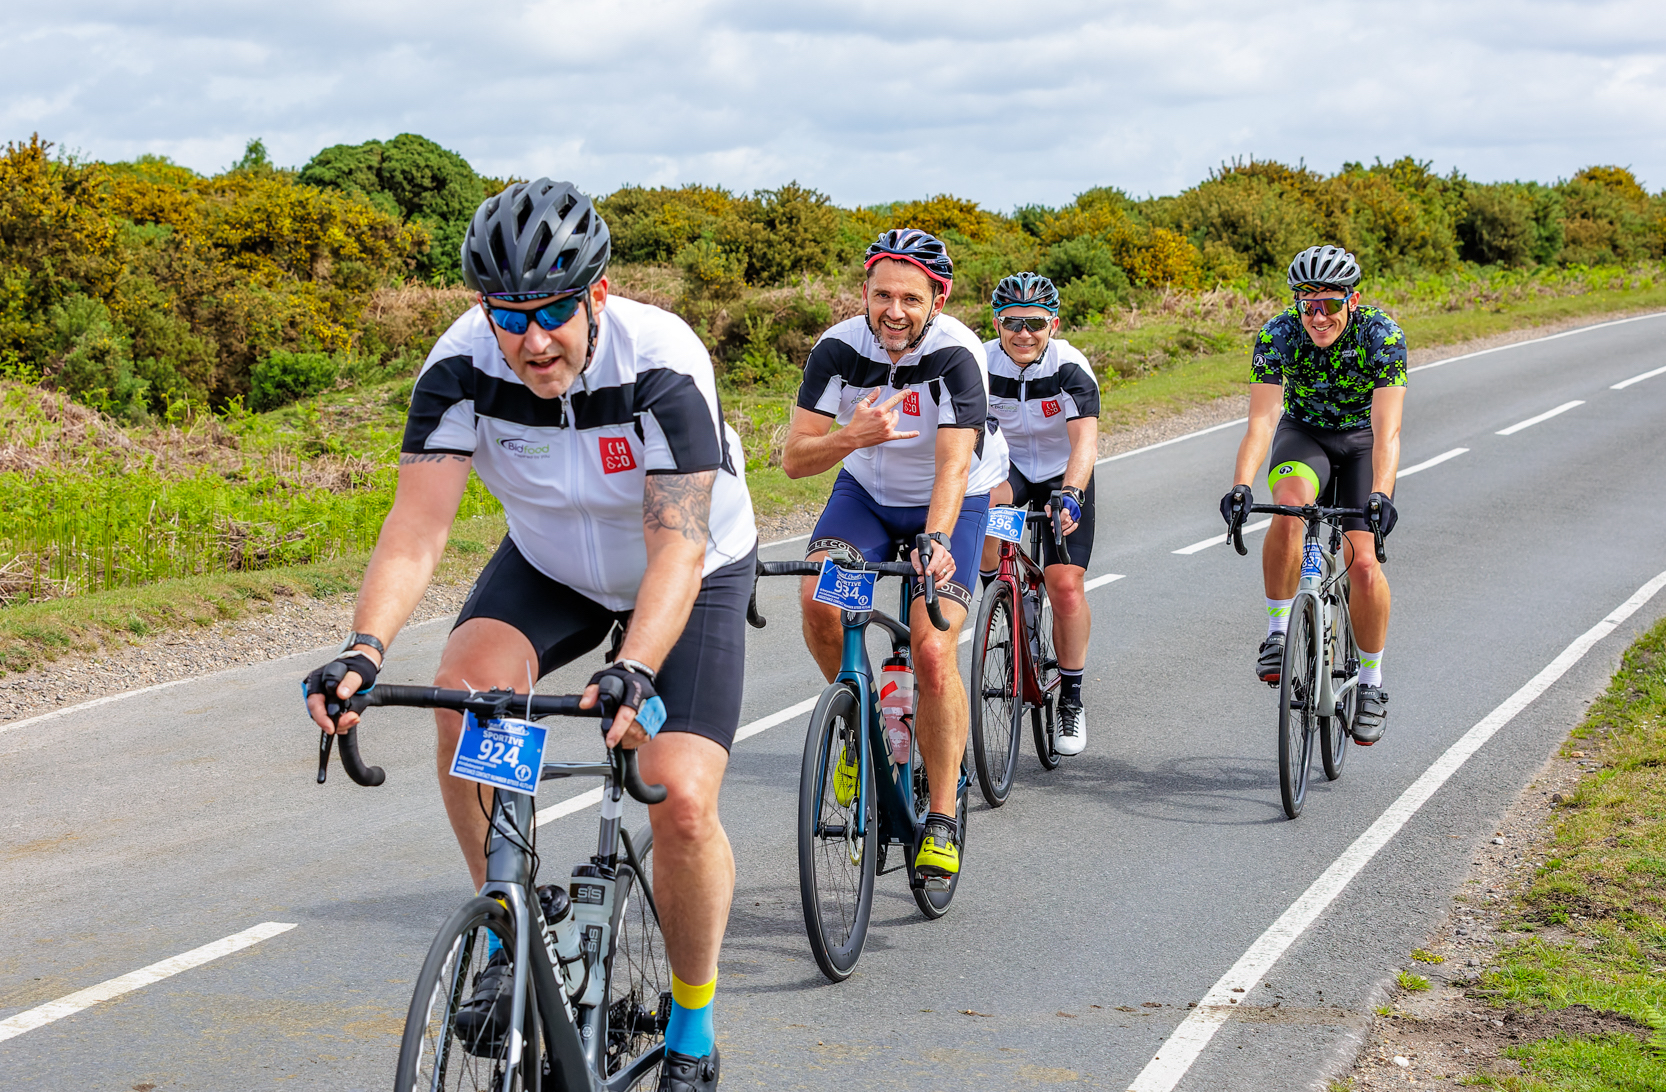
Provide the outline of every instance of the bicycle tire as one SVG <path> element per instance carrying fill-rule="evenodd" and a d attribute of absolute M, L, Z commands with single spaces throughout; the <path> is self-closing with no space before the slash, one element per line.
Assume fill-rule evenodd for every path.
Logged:
<path fill-rule="evenodd" d="M 1357 709 L 1358 691 L 1357 686 L 1350 688 L 1331 716 L 1321 718 L 1321 756 L 1327 780 L 1336 781 L 1342 774 L 1352 740 L 1351 729 Z M 1344 683 L 1358 672 L 1359 654 L 1348 605 L 1348 584 L 1345 577 L 1340 583 L 1333 614 L 1332 632 L 1330 636 L 1330 654 L 1333 686 Z"/>
<path fill-rule="evenodd" d="M 969 783 L 963 760 L 961 770 L 961 784 L 956 803 L 957 837 L 957 848 L 960 852 L 960 870 L 950 877 L 947 889 L 935 890 L 911 886 L 911 891 L 918 907 L 929 920 L 936 920 L 947 913 L 965 866 Z M 929 783 L 916 738 L 913 749 L 912 760 L 914 773 L 915 813 L 917 821 L 923 821 L 929 809 Z M 911 866 L 909 871 L 912 882 L 913 870 Z M 911 847 L 910 853 L 917 851 L 917 847 Z"/>
<path fill-rule="evenodd" d="M 839 805 L 834 784 L 834 768 L 843 743 L 857 749 L 857 737 L 861 730 L 859 697 L 847 683 L 835 683 L 824 690 L 812 715 L 807 733 L 799 789 L 798 849 L 800 890 L 806 930 L 813 956 L 826 978 L 837 983 L 849 977 L 862 953 L 871 914 L 876 868 L 877 821 L 874 814 L 872 776 L 864 764 L 859 770 L 859 784 L 850 805 Z M 844 836 L 828 837 L 820 833 L 832 824 L 851 831 L 858 806 L 866 807 L 866 835 L 858 842 Z"/>
<path fill-rule="evenodd" d="M 483 967 L 487 932 L 495 934 L 506 949 L 513 951 L 513 924 L 505 907 L 491 898 L 475 897 L 462 904 L 442 925 L 419 972 L 404 1030 L 396 1075 L 396 1092 L 497 1092 L 502 1089 L 509 1035 L 477 1055 L 457 1032 L 453 1017 L 472 987 L 470 968 Z M 509 1089 L 537 1090 L 543 1070 L 535 1000 L 530 995 L 526 1009 L 522 1055 Z"/>
<path fill-rule="evenodd" d="M 1031 717 L 1032 729 L 1038 760 L 1045 770 L 1052 771 L 1059 766 L 1061 758 L 1055 746 L 1056 732 L 1055 710 L 1056 688 L 1052 685 L 1057 676 L 1057 666 L 1053 648 L 1051 603 L 1045 592 L 1045 584 L 1038 588 L 1037 622 L 1035 664 L 1038 679 L 1044 699 L 1042 704 L 1032 707 Z"/>
<path fill-rule="evenodd" d="M 634 1092 L 658 1087 L 659 1059 L 646 1057 L 662 1045 L 672 997 L 671 975 L 657 912 L 641 888 L 651 884 L 652 828 L 646 827 L 630 840 L 638 862 L 650 872 L 641 875 L 628 858 L 620 862 L 616 875 L 616 897 L 611 923 L 612 950 L 608 962 L 608 1009 L 605 1069 L 610 1080 L 628 1067 L 638 1067 L 638 1077 L 619 1087 Z"/>
<path fill-rule="evenodd" d="M 1318 635 L 1318 602 L 1311 593 L 1299 593 L 1290 612 L 1280 681 L 1278 727 L 1278 757 L 1281 799 L 1286 816 L 1294 820 L 1300 815 L 1304 805 L 1313 753 L 1313 744 L 1318 729 L 1314 697 L 1318 680 L 1318 663 L 1321 650 Z"/>
<path fill-rule="evenodd" d="M 992 809 L 1004 805 L 1010 793 L 1022 736 L 1021 729 L 1022 704 L 1018 697 L 1017 657 L 1012 641 L 1013 625 L 1011 587 L 1003 581 L 991 582 L 980 607 L 972 653 L 970 683 L 970 725 L 976 773 L 982 795 Z"/>

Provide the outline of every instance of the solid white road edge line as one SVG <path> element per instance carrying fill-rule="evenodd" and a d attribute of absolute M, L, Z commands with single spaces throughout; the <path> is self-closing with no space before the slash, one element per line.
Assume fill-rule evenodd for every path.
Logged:
<path fill-rule="evenodd" d="M 1398 471 L 1396 476 L 1397 480 L 1440 464 L 1448 460 L 1468 452 L 1469 448 L 1456 448 L 1411 467 Z"/>
<path fill-rule="evenodd" d="M 1316 920 L 1349 883 L 1455 772 L 1496 733 L 1566 673 L 1591 649 L 1666 586 L 1666 571 L 1643 585 L 1636 593 L 1569 645 L 1560 655 L 1455 742 L 1280 916 L 1208 992 L 1129 1087 L 1129 1092 L 1171 1092 L 1230 1014 L 1235 993 L 1253 989 L 1290 946 Z"/>
<path fill-rule="evenodd" d="M 1498 431 L 1494 434 L 1502 436 L 1508 436 L 1549 419 L 1586 403 L 1582 400 L 1573 400 L 1548 411 Z"/>
<path fill-rule="evenodd" d="M 1615 384 L 1609 388 L 1613 390 L 1621 390 L 1640 382 L 1666 373 L 1666 367 L 1661 367 Z"/>
<path fill-rule="evenodd" d="M 107 981 L 15 1015 L 0 1022 L 0 1042 L 184 971 L 197 967 L 295 928 L 295 923 L 267 922 L 231 936 Z"/>
<path fill-rule="evenodd" d="M 1229 539 L 1229 535 L 1224 533 L 1180 549 L 1171 552 L 1178 555 L 1191 555 L 1213 546 L 1226 543 Z M 1254 523 L 1244 525 L 1241 530 L 1246 534 L 1264 529 L 1270 525 L 1271 521 L 1270 517 Z"/>
<path fill-rule="evenodd" d="M 1657 312 L 1578 328 L 1538 338 L 1530 339 L 1447 358 L 1410 368 L 1408 372 L 1415 372 L 1492 353 L 1570 336 L 1618 325 L 1666 316 L 1666 312 Z"/>
<path fill-rule="evenodd" d="M 1097 460 L 1095 466 L 1130 457 L 1197 437 L 1247 423 L 1248 417 L 1240 418 L 1183 435 Z"/>

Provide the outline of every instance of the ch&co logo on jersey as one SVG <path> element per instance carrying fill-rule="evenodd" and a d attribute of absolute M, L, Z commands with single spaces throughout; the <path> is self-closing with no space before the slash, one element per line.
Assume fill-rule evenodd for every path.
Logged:
<path fill-rule="evenodd" d="M 901 409 L 903 413 L 911 416 L 920 416 L 919 395 L 917 391 L 909 391 L 901 404 Z"/>
<path fill-rule="evenodd" d="M 605 475 L 632 470 L 637 466 L 628 440 L 623 437 L 600 437 L 599 441 L 602 466 Z"/>
<path fill-rule="evenodd" d="M 1044 417 L 1049 418 L 1058 414 L 1061 412 L 1060 402 L 1055 399 L 1043 400 L 1041 404 Z"/>
<path fill-rule="evenodd" d="M 537 444 L 522 438 L 500 438 L 496 441 L 502 449 L 513 455 L 523 458 L 548 458 L 550 453 L 550 446 L 548 442 Z"/>

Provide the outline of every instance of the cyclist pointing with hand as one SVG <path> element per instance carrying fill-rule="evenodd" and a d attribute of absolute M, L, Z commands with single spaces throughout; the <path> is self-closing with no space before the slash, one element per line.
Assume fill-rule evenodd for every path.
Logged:
<path fill-rule="evenodd" d="M 1006 477 L 1005 449 L 998 435 L 985 435 L 988 407 L 983 347 L 971 330 L 941 311 L 952 287 L 953 265 L 941 241 L 924 231 L 897 228 L 880 236 L 866 251 L 863 314 L 838 323 L 823 334 L 806 362 L 782 467 L 793 479 L 822 473 L 844 460 L 827 506 L 810 537 L 807 560 L 889 562 L 897 542 L 925 533 L 937 544 L 927 560 L 912 554 L 916 569 L 935 581 L 948 631 L 935 630 L 923 609 L 910 612 L 917 701 L 914 729 L 930 787 L 930 813 L 914 864 L 926 876 L 946 876 L 958 873 L 960 836 L 955 816 L 960 767 L 967 743 L 968 706 L 957 662 L 958 633 L 970 603 L 971 578 L 981 549 L 990 488 Z M 839 609 L 814 600 L 815 579 L 807 577 L 801 590 L 805 641 L 829 682 L 839 670 L 842 634 Z M 846 754 L 835 776 L 855 777 L 854 756 Z"/>
<path fill-rule="evenodd" d="M 710 355 L 686 323 L 666 311 L 608 294 L 609 230 L 588 199 L 570 185 L 542 180 L 513 185 L 477 210 L 462 246 L 463 275 L 479 303 L 448 328 L 428 357 L 412 393 L 395 498 L 365 576 L 344 654 L 308 677 L 308 711 L 327 732 L 337 730 L 324 711 L 325 688 L 344 698 L 373 684 L 384 652 L 423 594 L 443 549 L 472 468 L 505 509 L 509 533 L 472 588 L 443 652 L 435 681 L 440 688 L 513 689 L 592 650 L 623 625 L 622 641 L 585 690 L 593 704 L 600 681 L 618 680 L 625 695 L 606 742 L 639 750 L 641 775 L 669 790 L 665 801 L 649 809 L 654 836 L 654 894 L 673 978 L 660 1092 L 711 1092 L 719 1079 L 711 1000 L 735 875 L 732 853 L 717 812 L 719 790 L 739 718 L 746 608 L 753 580 L 757 537 L 735 436 L 720 417 Z M 439 711 L 437 759 L 441 796 L 477 891 L 484 879 L 490 789 L 449 775 L 463 718 Z M 509 1021 L 509 954 L 496 946 L 456 1019 L 460 1034 L 482 1042 L 501 1036 Z M 359 719 L 350 711 L 339 718 L 342 731 Z"/>
<path fill-rule="evenodd" d="M 1385 536 L 1398 519 L 1392 500 L 1399 459 L 1399 437 L 1407 371 L 1405 334 L 1384 311 L 1361 305 L 1356 287 L 1362 275 L 1354 256 L 1335 246 L 1314 246 L 1296 256 L 1287 273 L 1295 304 L 1268 321 L 1254 343 L 1249 423 L 1237 457 L 1233 489 L 1222 499 L 1221 510 L 1230 527 L 1242 521 L 1253 501 L 1249 483 L 1271 445 L 1269 484 L 1274 504 L 1308 506 L 1334 481 L 1336 507 L 1365 508 Z M 1356 742 L 1368 746 L 1381 738 L 1386 725 L 1387 694 L 1382 687 L 1381 665 L 1390 611 L 1390 590 L 1375 556 L 1371 523 L 1357 516 L 1344 519 L 1350 587 L 1349 606 L 1361 652 L 1358 711 L 1351 731 Z M 1275 515 L 1264 542 L 1263 567 L 1269 630 L 1258 654 L 1257 677 L 1273 685 L 1280 681 L 1288 614 L 1300 580 L 1303 521 L 1291 516 Z"/>

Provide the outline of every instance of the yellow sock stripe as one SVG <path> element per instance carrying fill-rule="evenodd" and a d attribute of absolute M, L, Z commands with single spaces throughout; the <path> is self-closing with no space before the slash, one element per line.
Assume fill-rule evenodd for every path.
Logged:
<path fill-rule="evenodd" d="M 703 985 L 695 986 L 685 983 L 672 973 L 672 993 L 677 1005 L 686 1010 L 695 1010 L 703 1008 L 712 1003 L 715 993 L 717 980 L 715 976 L 711 981 Z"/>

